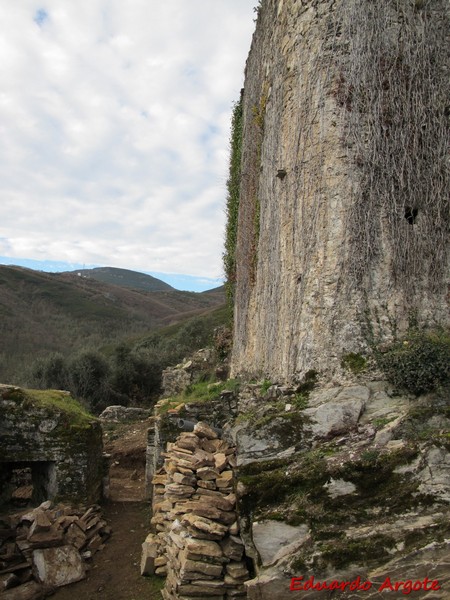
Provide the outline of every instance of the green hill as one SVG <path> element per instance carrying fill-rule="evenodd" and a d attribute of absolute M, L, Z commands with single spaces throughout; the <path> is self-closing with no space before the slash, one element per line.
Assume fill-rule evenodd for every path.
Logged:
<path fill-rule="evenodd" d="M 130 270 L 112 267 L 99 267 L 99 268 L 76 270 L 78 271 L 67 272 L 64 274 L 75 274 L 80 277 L 93 279 L 97 281 L 113 285 L 134 289 L 138 289 L 150 292 L 165 291 L 173 291 L 174 288 L 161 280 L 146 274 Z"/>
<path fill-rule="evenodd" d="M 101 282 L 91 277 L 83 277 L 73 273 L 45 273 L 18 267 L 0 266 L 0 383 L 22 384 L 29 365 L 37 358 L 56 352 L 68 356 L 82 349 L 96 349 L 109 343 L 119 343 L 122 338 L 154 331 L 158 328 L 209 312 L 224 302 L 223 294 L 205 294 L 177 291 L 170 288 L 165 291 L 147 291 Z"/>

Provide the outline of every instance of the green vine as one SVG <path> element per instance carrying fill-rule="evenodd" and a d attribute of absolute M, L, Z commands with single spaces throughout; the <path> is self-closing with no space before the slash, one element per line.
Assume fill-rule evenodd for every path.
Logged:
<path fill-rule="evenodd" d="M 252 105 L 252 112 L 253 116 L 252 120 L 255 130 L 256 140 L 257 138 L 254 168 L 255 172 L 259 172 L 261 161 L 265 122 L 265 116 L 268 99 L 269 87 L 269 81 L 264 81 L 260 98 L 258 104 Z M 256 276 L 258 256 L 258 249 L 260 233 L 261 213 L 261 205 L 256 189 L 254 196 L 253 219 L 253 234 L 251 244 L 250 282 L 254 284 L 256 280 Z"/>
<path fill-rule="evenodd" d="M 231 127 L 231 138 L 230 143 L 231 149 L 230 156 L 229 177 L 227 183 L 226 223 L 225 242 L 225 250 L 223 256 L 223 260 L 226 279 L 226 289 L 229 306 L 232 308 L 234 301 L 234 294 L 236 278 L 236 248 L 241 177 L 241 163 L 243 124 L 242 95 L 240 100 L 234 104 Z"/>

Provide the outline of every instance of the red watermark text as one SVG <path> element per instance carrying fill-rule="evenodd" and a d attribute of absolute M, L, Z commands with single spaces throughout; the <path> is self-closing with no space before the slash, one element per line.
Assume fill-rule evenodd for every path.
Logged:
<path fill-rule="evenodd" d="M 300 577 L 295 577 L 291 578 L 290 591 L 304 591 L 313 590 L 320 591 L 324 590 L 359 591 L 368 591 L 373 587 L 380 591 L 387 591 L 400 592 L 405 595 L 418 591 L 436 591 L 440 589 L 438 580 L 430 580 L 427 576 L 423 579 L 419 580 L 392 581 L 390 577 L 386 577 L 384 581 L 380 584 L 374 584 L 367 580 L 363 581 L 359 576 L 355 579 L 351 581 L 341 581 L 337 580 L 323 581 L 317 581 L 313 575 L 307 579 Z"/>

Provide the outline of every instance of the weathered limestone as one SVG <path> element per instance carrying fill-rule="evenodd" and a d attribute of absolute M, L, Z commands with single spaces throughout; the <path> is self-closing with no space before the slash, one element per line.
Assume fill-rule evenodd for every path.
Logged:
<path fill-rule="evenodd" d="M 58 587 L 70 584 L 85 578 L 85 567 L 78 551 L 72 545 L 66 545 L 55 548 L 38 549 L 33 552 L 33 561 L 38 579 L 47 585 Z"/>
<path fill-rule="evenodd" d="M 154 477 L 153 513 L 152 524 L 155 532 L 149 535 L 143 545 L 141 572 L 167 575 L 165 588 L 162 593 L 165 600 L 177 600 L 181 598 L 203 598 L 223 600 L 245 596 L 244 582 L 250 577 L 243 557 L 244 549 L 243 543 L 237 535 L 239 531 L 236 509 L 236 497 L 233 492 L 233 480 L 234 449 L 225 442 L 219 439 L 216 431 L 203 422 L 197 422 L 193 432 L 182 432 L 174 443 L 168 444 L 164 465 Z"/>
<path fill-rule="evenodd" d="M 98 416 L 101 421 L 116 422 L 123 422 L 146 419 L 151 417 L 153 410 L 135 407 L 127 407 L 119 405 L 115 405 L 109 406 Z"/>
<path fill-rule="evenodd" d="M 239 466 L 236 478 L 236 493 L 239 499 L 241 534 L 247 556 L 253 558 L 256 576 L 245 583 L 248 598 L 255 600 L 283 600 L 290 595 L 291 577 L 303 577 L 306 581 L 313 574 L 316 581 L 351 581 L 358 577 L 372 582 L 372 588 L 362 595 L 372 598 L 380 596 L 378 588 L 388 576 L 393 581 L 417 580 L 426 577 L 439 580 L 440 590 L 424 593 L 420 597 L 444 600 L 448 596 L 446 571 L 450 560 L 449 544 L 450 456 L 447 439 L 449 419 L 448 404 L 440 394 L 430 394 L 419 397 L 401 396 L 393 392 L 391 385 L 382 381 L 362 382 L 358 385 L 314 389 L 301 400 L 301 408 L 292 406 L 286 411 L 285 406 L 294 395 L 295 387 L 273 385 L 264 393 L 271 396 L 264 402 L 262 384 L 243 386 L 240 401 L 249 418 L 225 429 L 225 435 L 236 440 Z M 301 590 L 301 596 L 311 600 L 328 598 L 331 591 Z M 296 431 L 271 427 L 286 412 L 286 424 L 293 421 Z M 247 442 L 254 438 L 261 440 L 260 453 L 253 453 L 254 447 Z M 355 408 L 343 419 L 338 407 Z M 347 589 L 345 597 L 357 599 L 362 594 L 360 590 L 352 594 Z"/>
<path fill-rule="evenodd" d="M 448 6 L 444 0 L 431 3 L 383 3 L 377 11 L 373 3 L 350 0 L 264 0 L 258 10 L 258 20 L 247 63 L 243 97 L 243 135 L 239 216 L 237 226 L 235 316 L 231 376 L 248 374 L 284 380 L 303 376 L 309 369 L 339 375 L 341 358 L 347 353 L 368 351 L 370 337 L 388 341 L 408 328 L 409 314 L 421 325 L 449 323 L 447 297 L 448 251 L 440 250 L 448 240 L 448 214 L 443 189 L 448 188 L 447 143 L 443 143 L 438 157 L 433 161 L 433 125 L 438 127 L 437 139 L 446 136 L 444 110 L 426 122 L 414 119 L 409 98 L 414 97 L 424 115 L 435 115 L 434 87 L 447 87 L 448 63 L 426 65 L 432 74 L 423 86 L 421 78 L 404 79 L 401 75 L 419 68 L 413 57 L 406 68 L 406 35 L 413 54 L 425 44 L 425 55 L 434 57 L 448 45 Z M 392 149 L 392 123 L 374 123 L 372 109 L 384 115 L 403 108 L 402 117 L 395 118 L 395 133 L 421 142 L 400 145 L 398 153 Z M 371 197 L 371 187 L 392 166 L 393 156 L 401 163 L 385 187 L 393 197 Z M 407 220 L 408 201 L 421 186 L 417 221 Z M 357 62 L 369 40 L 375 45 L 365 65 Z M 360 21 L 351 22 L 353 11 L 367 25 L 367 35 Z M 401 101 L 402 83 L 412 86 Z M 368 98 L 365 82 L 377 87 Z M 354 263 L 363 268 L 360 279 L 355 274 Z M 427 242 L 438 230 L 435 247 Z M 360 96 L 350 77 L 361 84 Z M 405 70 L 396 73 L 394 66 L 402 64 Z M 378 146 L 373 137 L 385 135 Z M 383 63 L 388 55 L 392 70 Z M 392 154 L 390 158 L 381 155 L 382 149 Z M 380 77 L 373 76 L 375 67 L 380 69 Z M 435 175 L 428 187 L 424 182 Z"/>
<path fill-rule="evenodd" d="M 253 522 L 252 528 L 253 542 L 261 558 L 262 565 L 266 566 L 282 558 L 286 549 L 288 554 L 294 550 L 290 546 L 293 542 L 299 546 L 302 545 L 309 536 L 309 528 L 305 525 L 294 527 L 282 522 L 272 521 Z"/>
<path fill-rule="evenodd" d="M 204 372 L 209 370 L 215 365 L 217 358 L 214 350 L 210 348 L 206 348 L 198 351 L 178 365 L 174 367 L 170 367 L 164 370 L 162 379 L 163 395 L 165 397 L 176 395 L 183 391 L 189 385 L 199 380 L 199 378 Z"/>

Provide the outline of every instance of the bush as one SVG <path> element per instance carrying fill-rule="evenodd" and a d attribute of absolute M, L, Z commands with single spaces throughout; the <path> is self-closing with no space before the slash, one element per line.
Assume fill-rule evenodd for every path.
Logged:
<path fill-rule="evenodd" d="M 112 385 L 115 391 L 128 397 L 133 405 L 148 405 L 150 399 L 154 397 L 160 392 L 161 380 L 161 375 L 164 365 L 157 353 L 148 348 L 132 349 L 123 344 L 117 347 L 115 353 L 115 364 L 112 379 Z"/>
<path fill-rule="evenodd" d="M 61 353 L 50 353 L 47 357 L 37 359 L 33 364 L 31 368 L 31 382 L 39 388 L 45 389 L 47 388 L 56 389 L 66 389 L 69 385 L 69 375 L 65 359 Z"/>
<path fill-rule="evenodd" d="M 450 388 L 450 334 L 440 331 L 426 333 L 414 331 L 405 340 L 394 343 L 386 350 L 376 352 L 377 363 L 384 372 L 388 380 L 396 386 L 416 395 L 436 391 L 441 392 Z"/>

